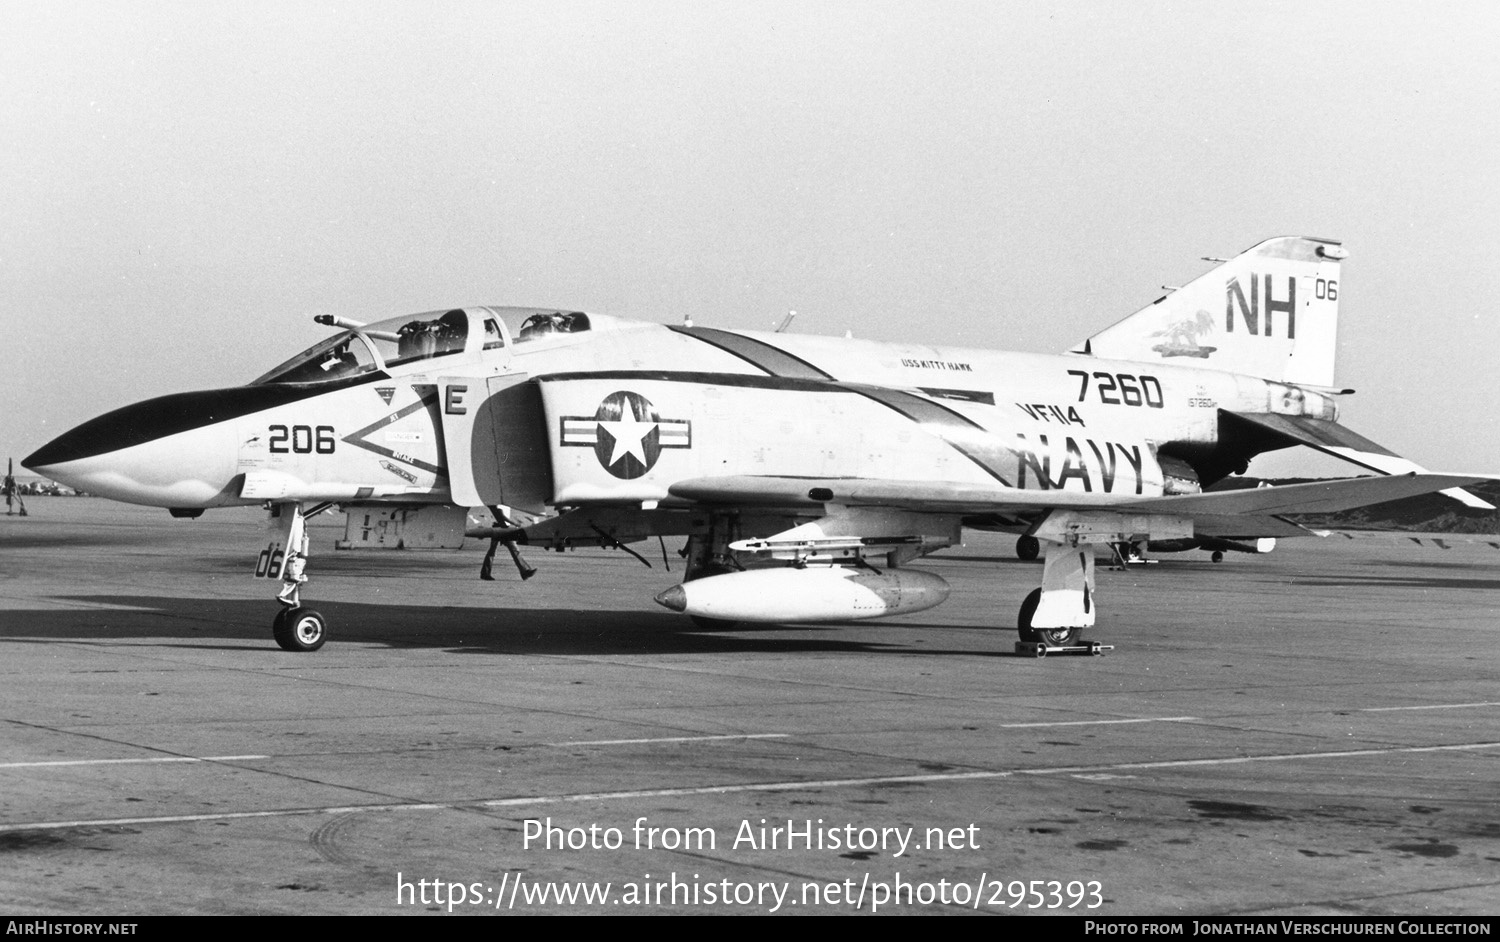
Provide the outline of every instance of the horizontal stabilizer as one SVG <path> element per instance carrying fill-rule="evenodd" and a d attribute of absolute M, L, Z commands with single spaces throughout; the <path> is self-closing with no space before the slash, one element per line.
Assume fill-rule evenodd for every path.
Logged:
<path fill-rule="evenodd" d="M 1426 470 L 1410 460 L 1403 458 L 1365 437 L 1332 421 L 1313 417 L 1270 414 L 1225 413 L 1236 419 L 1282 439 L 1287 446 L 1303 445 L 1385 475 L 1421 473 Z M 1493 505 L 1461 489 L 1443 489 L 1444 495 L 1475 509 L 1495 510 Z"/>
<path fill-rule="evenodd" d="M 1302 513 L 1331 513 L 1477 483 L 1487 479 L 1483 476 L 1424 473 L 1413 473 L 1311 482 L 1274 487 L 1174 496 L 1135 502 L 1133 509 L 1189 515 L 1271 515 Z"/>

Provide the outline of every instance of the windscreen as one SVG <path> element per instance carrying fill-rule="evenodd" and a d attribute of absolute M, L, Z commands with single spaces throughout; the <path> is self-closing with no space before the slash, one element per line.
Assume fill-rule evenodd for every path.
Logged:
<path fill-rule="evenodd" d="M 255 380 L 253 384 L 279 384 L 327 382 L 408 363 L 460 353 L 466 348 L 470 319 L 461 309 L 392 318 L 360 327 L 321 341 Z"/>
<path fill-rule="evenodd" d="M 370 345 L 353 331 L 348 331 L 323 340 L 253 381 L 252 385 L 265 384 L 285 384 L 327 382 L 379 369 L 379 364 Z"/>

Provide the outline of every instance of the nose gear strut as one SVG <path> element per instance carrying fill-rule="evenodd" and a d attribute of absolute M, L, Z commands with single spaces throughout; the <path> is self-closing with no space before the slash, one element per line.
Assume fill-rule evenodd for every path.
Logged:
<path fill-rule="evenodd" d="M 276 600 L 283 606 L 273 621 L 273 636 L 279 646 L 285 650 L 297 652 L 317 651 L 327 640 L 327 621 L 321 614 L 301 604 L 300 589 L 308 580 L 305 570 L 310 553 L 310 542 L 306 530 L 306 520 L 333 508 L 333 502 L 323 502 L 304 512 L 300 503 L 279 503 L 279 515 L 286 518 L 282 524 L 282 544 L 285 548 L 280 575 L 282 585 Z"/>

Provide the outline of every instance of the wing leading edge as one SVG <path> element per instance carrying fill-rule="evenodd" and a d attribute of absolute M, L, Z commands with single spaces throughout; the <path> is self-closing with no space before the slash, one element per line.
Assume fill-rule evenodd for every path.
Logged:
<path fill-rule="evenodd" d="M 1209 518 L 1333 512 L 1492 480 L 1489 476 L 1410 472 L 1402 474 L 1314 482 L 1246 490 L 1156 497 L 1137 497 L 1106 493 L 1051 490 L 1026 490 L 964 483 L 847 478 L 826 479 L 743 475 L 689 479 L 670 486 L 672 497 L 704 504 L 797 507 L 832 504 L 888 507 L 917 512 L 971 514 L 1042 511 L 1060 509 L 1108 509 Z"/>

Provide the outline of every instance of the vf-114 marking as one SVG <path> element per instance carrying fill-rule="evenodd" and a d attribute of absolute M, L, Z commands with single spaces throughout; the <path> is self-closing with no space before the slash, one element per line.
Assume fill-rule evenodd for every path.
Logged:
<path fill-rule="evenodd" d="M 1038 421 L 1083 427 L 1087 424 L 1074 406 L 1063 407 L 1051 404 L 1041 403 L 1018 403 L 1017 407 L 1030 417 Z"/>

